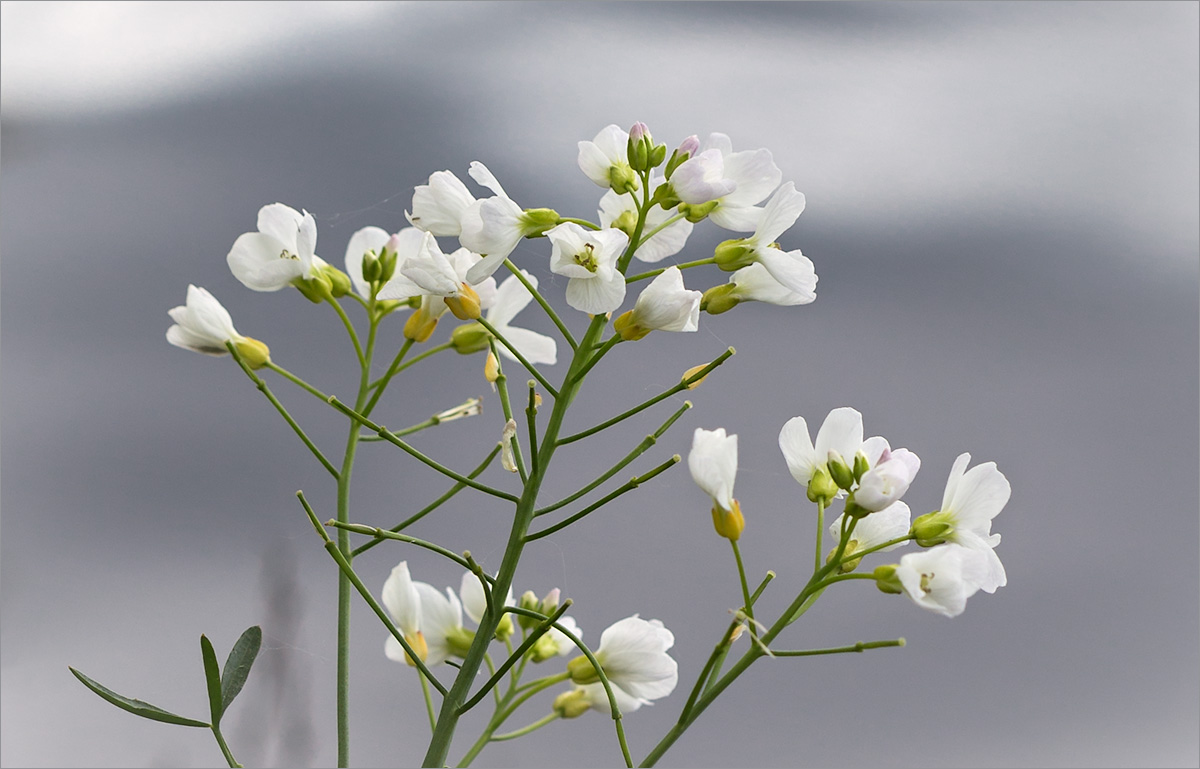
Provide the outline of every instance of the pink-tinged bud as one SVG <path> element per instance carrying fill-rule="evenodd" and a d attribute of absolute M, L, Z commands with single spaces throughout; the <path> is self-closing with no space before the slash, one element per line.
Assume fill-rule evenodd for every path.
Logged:
<path fill-rule="evenodd" d="M 629 140 L 635 143 L 640 141 L 645 136 L 649 134 L 648 126 L 640 121 L 636 121 L 629 131 Z"/>
<path fill-rule="evenodd" d="M 394 253 L 398 251 L 401 240 L 399 234 L 392 234 L 384 246 L 384 251 Z"/>
<path fill-rule="evenodd" d="M 681 142 L 677 151 L 681 155 L 685 154 L 694 155 L 698 150 L 700 145 L 698 137 L 695 135 L 691 135 Z"/>

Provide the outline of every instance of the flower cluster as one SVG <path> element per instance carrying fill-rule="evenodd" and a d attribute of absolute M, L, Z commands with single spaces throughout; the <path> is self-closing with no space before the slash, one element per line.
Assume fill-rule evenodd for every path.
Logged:
<path fill-rule="evenodd" d="M 807 490 L 807 498 L 824 509 L 835 499 L 845 498 L 844 512 L 828 528 L 835 544 L 827 559 L 842 573 L 854 570 L 864 554 L 890 551 L 911 540 L 930 550 L 904 555 L 899 564 L 877 567 L 873 576 L 883 592 L 905 593 L 920 606 L 951 617 L 962 613 L 967 598 L 980 589 L 990 593 L 1007 583 L 1005 571 L 994 549 L 1001 535 L 991 533 L 991 521 L 1006 505 L 1011 491 L 1008 481 L 991 462 L 966 470 L 971 456 L 964 453 L 956 459 L 946 486 L 941 509 L 912 521 L 909 506 L 901 500 L 922 465 L 916 454 L 906 449 L 892 449 L 886 439 L 878 436 L 864 439 L 862 415 L 851 407 L 831 410 L 813 440 L 803 416 L 788 420 L 779 433 L 779 445 L 791 475 Z M 745 526 L 741 508 L 731 495 L 737 468 L 736 436 L 726 436 L 724 430 L 696 430 L 688 463 L 695 481 L 714 501 L 713 514 L 718 533 L 736 541 L 720 522 L 736 515 L 736 534 Z"/>

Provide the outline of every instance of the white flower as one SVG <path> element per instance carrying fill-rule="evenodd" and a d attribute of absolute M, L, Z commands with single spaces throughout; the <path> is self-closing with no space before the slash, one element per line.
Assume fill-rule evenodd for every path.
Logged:
<path fill-rule="evenodd" d="M 852 548 L 847 548 L 847 553 L 863 551 L 904 536 L 909 532 L 911 524 L 911 510 L 905 502 L 896 502 L 878 511 L 858 519 L 851 538 Z M 844 515 L 840 515 L 829 527 L 829 531 L 835 542 L 840 538 Z M 900 542 L 881 549 L 877 552 L 886 552 L 896 549 L 905 543 Z"/>
<path fill-rule="evenodd" d="M 555 339 L 530 330 L 509 325 L 515 316 L 531 302 L 534 297 L 516 276 L 511 276 L 502 283 L 497 290 L 491 307 L 486 314 L 486 320 L 532 364 L 555 365 L 557 348 Z M 517 360 L 505 345 L 497 345 L 499 352 L 510 359 Z M 536 290 L 538 285 L 536 277 L 523 270 L 522 274 Z"/>
<path fill-rule="evenodd" d="M 775 193 L 764 208 L 761 219 L 751 236 L 737 243 L 732 247 L 739 260 L 749 259 L 762 264 L 773 278 L 785 288 L 804 297 L 815 296 L 816 277 L 812 262 L 798 250 L 786 252 L 775 246 L 775 242 L 781 234 L 793 225 L 805 207 L 805 196 L 796 191 L 793 182 L 788 182 Z"/>
<path fill-rule="evenodd" d="M 864 442 L 862 450 L 867 459 L 869 469 L 862 475 L 854 492 L 854 502 L 861 508 L 872 511 L 880 511 L 902 498 L 920 468 L 920 458 L 906 449 L 891 450 L 886 440 L 880 437 L 874 437 Z"/>
<path fill-rule="evenodd" d="M 650 264 L 681 252 L 695 225 L 685 219 L 680 219 L 653 235 L 639 246 L 633 255 L 640 260 Z M 606 228 L 624 217 L 636 222 L 637 212 L 637 203 L 631 193 L 619 194 L 609 189 L 601 198 L 599 204 L 599 215 L 601 226 Z M 651 232 L 677 214 L 674 210 L 668 210 L 656 205 L 647 212 L 643 232 Z M 651 188 L 655 188 L 664 181 L 660 175 L 651 177 Z"/>
<path fill-rule="evenodd" d="M 228 353 L 226 342 L 238 342 L 244 339 L 235 329 L 228 311 L 205 289 L 189 284 L 186 299 L 186 305 L 173 308 L 167 312 L 175 323 L 167 329 L 166 338 L 170 344 L 207 355 L 220 356 Z"/>
<path fill-rule="evenodd" d="M 317 236 L 315 221 L 310 213 L 300 213 L 280 202 L 260 208 L 257 221 L 258 232 L 244 234 L 238 237 L 227 257 L 227 262 L 234 276 L 248 288 L 258 291 L 276 291 L 289 285 L 298 279 L 314 277 L 325 262 L 314 254 Z"/>
<path fill-rule="evenodd" d="M 895 573 L 905 593 L 919 606 L 949 617 L 957 616 L 964 610 L 967 599 L 977 591 L 986 578 L 988 567 L 984 555 L 979 551 L 948 544 L 903 556 L 899 565 L 895 567 Z"/>
<path fill-rule="evenodd" d="M 611 229 L 588 231 L 576 224 L 568 222 L 556 226 L 545 233 L 552 243 L 551 271 L 570 278 L 566 292 L 566 301 L 574 308 L 593 315 L 606 313 L 617 309 L 623 302 L 626 290 L 625 277 L 617 269 L 617 262 L 628 243 L 628 236 L 622 231 Z"/>
<path fill-rule="evenodd" d="M 477 624 L 480 623 L 487 609 L 487 600 L 482 583 L 476 575 L 468 571 L 463 576 L 460 586 L 460 592 L 462 605 L 468 617 Z M 513 593 L 510 586 L 503 606 L 510 606 L 514 605 Z"/>
<path fill-rule="evenodd" d="M 615 124 L 610 124 L 599 132 L 593 141 L 579 141 L 578 165 L 588 178 L 601 187 L 611 187 L 611 169 L 615 166 L 619 168 L 623 166 L 627 168 L 629 164 L 627 154 L 629 134 Z"/>
<path fill-rule="evenodd" d="M 473 266 L 467 277 L 467 282 L 477 284 L 494 273 L 526 234 L 523 209 L 507 196 L 499 182 L 484 164 L 474 160 L 469 169 L 469 174 L 476 182 L 492 191 L 494 196 L 471 203 L 462 213 L 461 222 L 460 243 L 473 252 L 484 255 L 483 260 Z"/>
<path fill-rule="evenodd" d="M 785 255 L 797 262 L 795 272 L 802 273 L 803 285 L 809 286 L 808 290 L 802 292 L 793 290 L 776 280 L 763 264 L 757 262 L 737 270 L 728 281 L 736 287 L 731 293 L 740 301 L 756 301 L 781 306 L 792 306 L 810 303 L 815 300 L 815 287 L 818 279 L 813 264 L 809 259 L 798 252 L 792 252 Z"/>
<path fill-rule="evenodd" d="M 697 205 L 721 198 L 735 191 L 737 186 L 737 182 L 726 177 L 723 157 L 718 149 L 709 149 L 694 155 L 680 165 L 674 172 L 671 178 L 672 189 L 680 200 L 691 205 Z"/>
<path fill-rule="evenodd" d="M 694 432 L 692 448 L 688 456 L 688 466 L 694 480 L 723 510 L 732 511 L 735 505 L 733 491 L 737 467 L 737 435 L 727 435 L 723 427 L 710 431 L 698 427 Z"/>
<path fill-rule="evenodd" d="M 448 255 L 444 254 L 432 234 L 409 228 L 399 234 L 420 233 L 404 237 L 402 250 L 398 252 L 397 271 L 399 277 L 394 277 L 380 289 L 379 299 L 398 300 L 419 296 L 444 298 L 446 306 L 454 302 L 477 301 L 479 309 L 490 307 L 496 296 L 495 279 L 488 277 L 475 286 L 470 286 L 465 277 L 472 266 L 478 264 L 481 257 L 463 247 Z M 436 309 L 430 308 L 430 314 L 436 318 L 446 310 L 444 306 Z M 419 236 L 419 244 L 413 254 L 410 249 Z"/>
<path fill-rule="evenodd" d="M 419 655 L 423 653 L 424 662 L 431 667 L 453 656 L 461 656 L 470 642 L 470 634 L 462 626 L 462 606 L 452 590 L 448 587 L 444 595 L 427 583 L 411 580 L 406 562 L 401 562 L 392 572 L 385 584 L 382 595 L 383 603 L 407 641 Z M 401 645 L 390 634 L 385 643 L 385 654 L 390 660 L 406 662 L 406 653 Z"/>
<path fill-rule="evenodd" d="M 855 455 L 863 447 L 863 434 L 862 415 L 854 408 L 844 407 L 831 411 L 818 431 L 815 445 L 810 438 L 808 427 L 803 417 L 794 417 L 782 427 L 779 437 L 779 445 L 792 475 L 800 484 L 807 487 L 814 476 L 822 472 L 827 472 L 831 451 L 848 464 L 853 463 Z M 844 492 L 839 491 L 837 496 L 842 496 Z"/>
<path fill-rule="evenodd" d="M 543 638 L 547 638 L 554 651 L 554 656 L 566 656 L 573 650 L 577 648 L 574 642 L 565 634 L 556 627 L 551 627 Z M 571 616 L 562 616 L 556 622 L 563 626 L 577 638 L 582 639 L 584 633 Z"/>
<path fill-rule="evenodd" d="M 373 251 L 376 257 L 381 255 L 385 246 L 392 236 L 381 228 L 373 226 L 367 226 L 353 233 L 347 245 L 345 257 L 346 272 L 351 280 L 356 292 L 365 299 L 370 299 L 370 284 L 363 278 L 363 260 L 365 255 Z"/>
<path fill-rule="evenodd" d="M 626 340 L 640 339 L 653 330 L 685 332 L 697 330 L 701 292 L 685 289 L 680 269 L 672 265 L 655 278 L 639 296 L 633 309 L 619 317 L 613 327 Z"/>
<path fill-rule="evenodd" d="M 988 594 L 1006 584 L 1006 572 L 994 550 L 1001 540 L 1001 535 L 991 533 L 992 519 L 1003 509 L 1011 495 L 1010 483 L 991 461 L 966 470 L 971 454 L 963 453 L 956 460 L 949 475 L 940 512 L 931 515 L 951 523 L 952 529 L 945 540 L 984 554 L 987 572 L 979 585 Z"/>
<path fill-rule="evenodd" d="M 634 615 L 612 625 L 602 633 L 599 647 L 594 653 L 612 687 L 622 713 L 631 712 L 655 699 L 669 695 L 676 686 L 678 678 L 677 663 L 666 653 L 674 644 L 674 635 L 658 620 L 645 621 Z M 577 657 L 567 665 L 574 680 L 589 692 L 589 699 L 594 708 L 605 712 L 609 708 L 602 684 L 593 683 L 598 679 L 587 657 Z M 600 688 L 599 695 L 595 694 L 595 686 Z"/>
<path fill-rule="evenodd" d="M 450 171 L 445 170 L 434 173 L 430 176 L 426 185 L 417 186 L 414 190 L 411 214 L 406 211 L 406 217 L 413 226 L 437 236 L 447 236 L 458 237 L 462 231 L 462 219 L 465 212 L 476 200 L 463 183 Z"/>

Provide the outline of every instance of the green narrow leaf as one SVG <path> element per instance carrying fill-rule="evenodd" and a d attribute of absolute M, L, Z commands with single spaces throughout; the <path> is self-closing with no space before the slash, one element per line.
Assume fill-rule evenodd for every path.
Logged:
<path fill-rule="evenodd" d="M 151 720 L 184 726 L 209 728 L 211 724 L 200 721 L 176 715 L 141 700 L 128 698 L 114 692 L 91 679 L 77 670 L 69 668 L 73 675 L 83 684 L 102 698 L 114 705 L 130 713 Z"/>
<path fill-rule="evenodd" d="M 262 638 L 262 632 L 260 626 L 252 626 L 245 631 L 235 644 L 230 653 L 221 676 L 221 692 L 224 712 L 241 690 L 260 649 Z"/>
<path fill-rule="evenodd" d="M 222 702 L 222 690 L 219 665 L 213 648 L 206 636 L 202 634 L 200 640 L 210 706 L 210 711 L 213 725 L 218 725 L 223 711 Z"/>

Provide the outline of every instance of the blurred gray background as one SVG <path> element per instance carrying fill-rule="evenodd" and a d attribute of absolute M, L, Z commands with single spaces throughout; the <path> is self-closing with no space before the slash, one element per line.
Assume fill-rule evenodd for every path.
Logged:
<path fill-rule="evenodd" d="M 328 391 L 353 396 L 354 361 L 335 316 L 290 291 L 255 295 L 229 275 L 224 256 L 264 204 L 281 201 L 317 216 L 319 254 L 340 265 L 349 234 L 367 224 L 398 230 L 413 189 L 432 172 L 485 161 L 519 203 L 592 219 L 600 192 L 575 166 L 576 145 L 610 123 L 644 122 L 671 147 L 691 133 L 727 132 L 738 149 L 769 148 L 809 205 L 782 245 L 810 255 L 820 277 L 816 303 L 795 309 L 746 304 L 687 335 L 657 334 L 614 351 L 580 398 L 568 428 L 581 429 L 652 395 L 732 344 L 739 354 L 689 396 L 697 406 L 621 478 L 688 450 L 693 428 L 722 426 L 740 436 L 739 496 L 748 524 L 741 544 L 752 578 L 778 571 L 759 613 L 778 612 L 802 584 L 812 556 L 813 514 L 775 445 L 779 426 L 796 414 L 818 424 L 834 406 L 863 411 L 867 431 L 918 452 L 925 464 L 907 499 L 916 514 L 935 509 L 955 455 L 999 463 L 1014 493 L 995 525 L 1011 584 L 949 621 L 858 582 L 833 589 L 780 643 L 798 649 L 906 636 L 907 649 L 758 663 L 667 753 L 663 766 L 1196 766 L 1198 751 L 1198 8 L 1195 3 L 143 4 L 3 3 L 2 196 L 2 763 L 7 766 L 201 766 L 221 763 L 210 734 L 138 720 L 102 702 L 68 675 L 70 664 L 121 692 L 197 718 L 207 712 L 197 637 L 206 632 L 222 658 L 244 627 L 262 624 L 265 650 L 225 728 L 233 750 L 246 765 L 334 763 L 335 570 L 292 495 L 303 487 L 323 517 L 334 514 L 331 481 L 234 364 L 171 348 L 162 337 L 190 282 L 210 289 L 231 312 L 240 332 L 267 341 L 276 360 Z M 739 596 L 730 548 L 712 532 L 706 500 L 681 465 L 579 525 L 529 547 L 516 590 L 563 588 L 588 641 L 629 613 L 659 618 L 676 633 L 681 689 L 626 719 L 632 752 L 640 759 L 670 725 Z M 415 676 L 382 656 L 385 632 L 361 602 L 355 605 L 351 759 L 358 765 L 418 764 L 429 732 Z M 375 413 L 388 426 L 410 425 L 471 396 L 486 396 L 484 416 L 421 433 L 413 442 L 433 456 L 466 469 L 499 437 L 501 408 L 481 376 L 482 358 L 446 354 L 412 368 Z M 389 447 L 365 445 L 355 474 L 353 519 L 389 526 L 443 492 L 448 482 Z M 621 762 L 609 719 L 594 713 L 485 750 L 479 766 L 593 766 Z M 498 566 L 508 525 L 504 508 L 466 492 L 412 531 Z M 560 456 L 544 498 L 557 499 L 617 460 L 674 408 L 668 403 Z M 373 590 L 404 557 L 418 580 L 458 586 L 458 569 L 401 545 L 377 547 L 357 562 Z M 282 381 L 274 387 L 330 455 L 341 456 L 344 420 Z M 548 273 L 548 244 L 524 240 L 514 255 L 560 303 L 566 282 Z M 702 258 L 728 233 L 703 224 L 678 261 Z M 705 288 L 728 277 L 706 268 L 686 272 L 689 287 Z M 481 723 L 469 717 L 450 756 L 457 762 Z M 547 713 L 549 694 L 512 720 L 514 729 Z M 553 330 L 535 306 L 518 325 Z M 399 345 L 399 322 L 383 334 L 382 356 Z"/>

